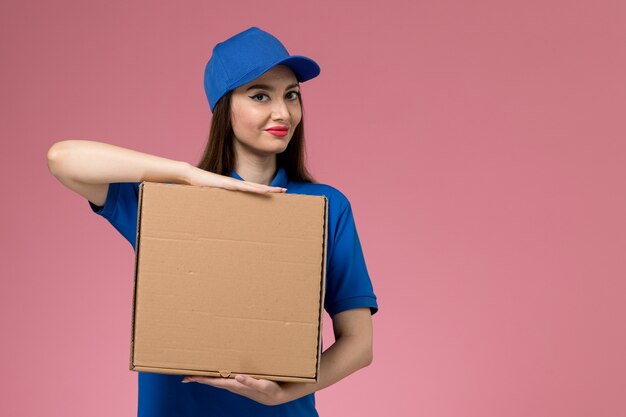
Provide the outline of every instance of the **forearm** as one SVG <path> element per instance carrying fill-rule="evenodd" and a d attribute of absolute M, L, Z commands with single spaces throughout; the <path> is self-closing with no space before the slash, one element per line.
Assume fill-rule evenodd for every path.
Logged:
<path fill-rule="evenodd" d="M 101 142 L 81 140 L 66 140 L 54 144 L 48 151 L 48 159 L 51 172 L 56 176 L 63 176 L 86 184 L 100 184 L 116 182 L 136 182 L 145 181 L 185 183 L 187 174 L 191 167 L 188 163 L 169 159 Z"/>
<path fill-rule="evenodd" d="M 339 339 L 322 354 L 320 368 L 320 377 L 318 383 L 284 383 L 283 387 L 286 391 L 290 401 L 327 387 L 335 383 L 358 370 L 368 365 L 371 361 L 370 352 L 362 338 L 355 336 L 344 336 Z"/>

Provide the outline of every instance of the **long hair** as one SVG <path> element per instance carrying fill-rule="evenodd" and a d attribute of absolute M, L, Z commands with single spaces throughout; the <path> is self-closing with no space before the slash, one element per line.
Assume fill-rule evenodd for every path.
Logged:
<path fill-rule="evenodd" d="M 235 168 L 234 137 L 231 121 L 231 102 L 232 90 L 220 98 L 214 108 L 208 140 L 200 161 L 196 167 L 221 175 L 229 176 L 231 171 Z M 283 166 L 290 181 L 299 181 L 313 183 L 317 183 L 306 168 L 306 158 L 304 134 L 304 111 L 300 94 L 298 97 L 302 111 L 302 119 L 294 131 L 293 135 L 286 149 L 277 155 L 277 169 Z"/>

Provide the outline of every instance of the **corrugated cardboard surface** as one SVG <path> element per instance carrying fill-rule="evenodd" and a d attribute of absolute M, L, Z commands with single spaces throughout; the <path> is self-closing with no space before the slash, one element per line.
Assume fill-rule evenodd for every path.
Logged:
<path fill-rule="evenodd" d="M 321 350 L 321 330 L 324 289 L 327 223 L 327 201 L 325 197 L 290 194 L 258 194 L 207 187 L 143 182 L 140 187 L 136 258 L 133 332 L 131 370 L 175 374 L 226 376 L 242 373 L 279 381 L 318 381 Z"/>

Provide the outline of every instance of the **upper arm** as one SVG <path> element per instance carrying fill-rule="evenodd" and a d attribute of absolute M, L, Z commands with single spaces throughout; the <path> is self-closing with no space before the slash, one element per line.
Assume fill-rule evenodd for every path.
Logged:
<path fill-rule="evenodd" d="M 109 187 L 109 183 L 103 184 L 88 184 L 77 181 L 70 178 L 57 177 L 58 180 L 66 186 L 66 187 L 79 194 L 96 205 L 102 207 L 105 203 Z"/>
<path fill-rule="evenodd" d="M 364 344 L 370 352 L 370 362 L 373 340 L 373 328 L 371 311 L 368 306 L 363 308 L 357 308 L 344 311 L 331 316 L 333 325 L 334 334 L 336 340 L 345 337 L 350 337 L 359 339 L 359 343 Z"/>
<path fill-rule="evenodd" d="M 377 312 L 378 306 L 365 261 L 351 207 L 348 201 L 344 198 L 344 205 L 336 204 L 329 214 L 329 232 L 326 280 L 326 287 L 325 308 L 331 316 L 344 311 L 364 307 L 369 307 L 372 314 Z"/>
<path fill-rule="evenodd" d="M 367 366 L 372 363 L 373 355 L 372 314 L 368 306 L 361 308 L 355 308 L 343 311 L 332 316 L 333 324 L 333 329 L 335 333 L 335 341 L 341 340 L 348 343 L 352 346 L 354 356 L 359 358 L 359 363 L 363 366 Z"/>
<path fill-rule="evenodd" d="M 63 152 L 55 143 L 49 150 L 47 156 L 47 160 L 48 168 L 52 174 L 64 185 L 71 190 L 79 194 L 96 205 L 102 207 L 105 203 L 109 187 L 109 183 L 99 184 L 88 184 L 71 177 L 64 171 Z"/>

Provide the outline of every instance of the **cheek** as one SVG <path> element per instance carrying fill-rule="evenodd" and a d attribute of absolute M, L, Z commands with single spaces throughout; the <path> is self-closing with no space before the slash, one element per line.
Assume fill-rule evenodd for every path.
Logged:
<path fill-rule="evenodd" d="M 294 128 L 298 126 L 300 124 L 301 120 L 301 114 L 296 115 L 294 114 L 292 118 L 292 124 Z"/>
<path fill-rule="evenodd" d="M 293 124 L 296 125 L 300 122 L 302 117 L 302 112 L 301 107 L 298 103 L 293 109 L 291 112 L 291 113 L 293 120 Z"/>
<path fill-rule="evenodd" d="M 253 110 L 247 109 L 232 109 L 232 114 L 231 121 L 233 130 L 238 136 L 243 135 L 249 132 L 259 130 L 258 125 L 258 121 L 259 117 Z"/>

